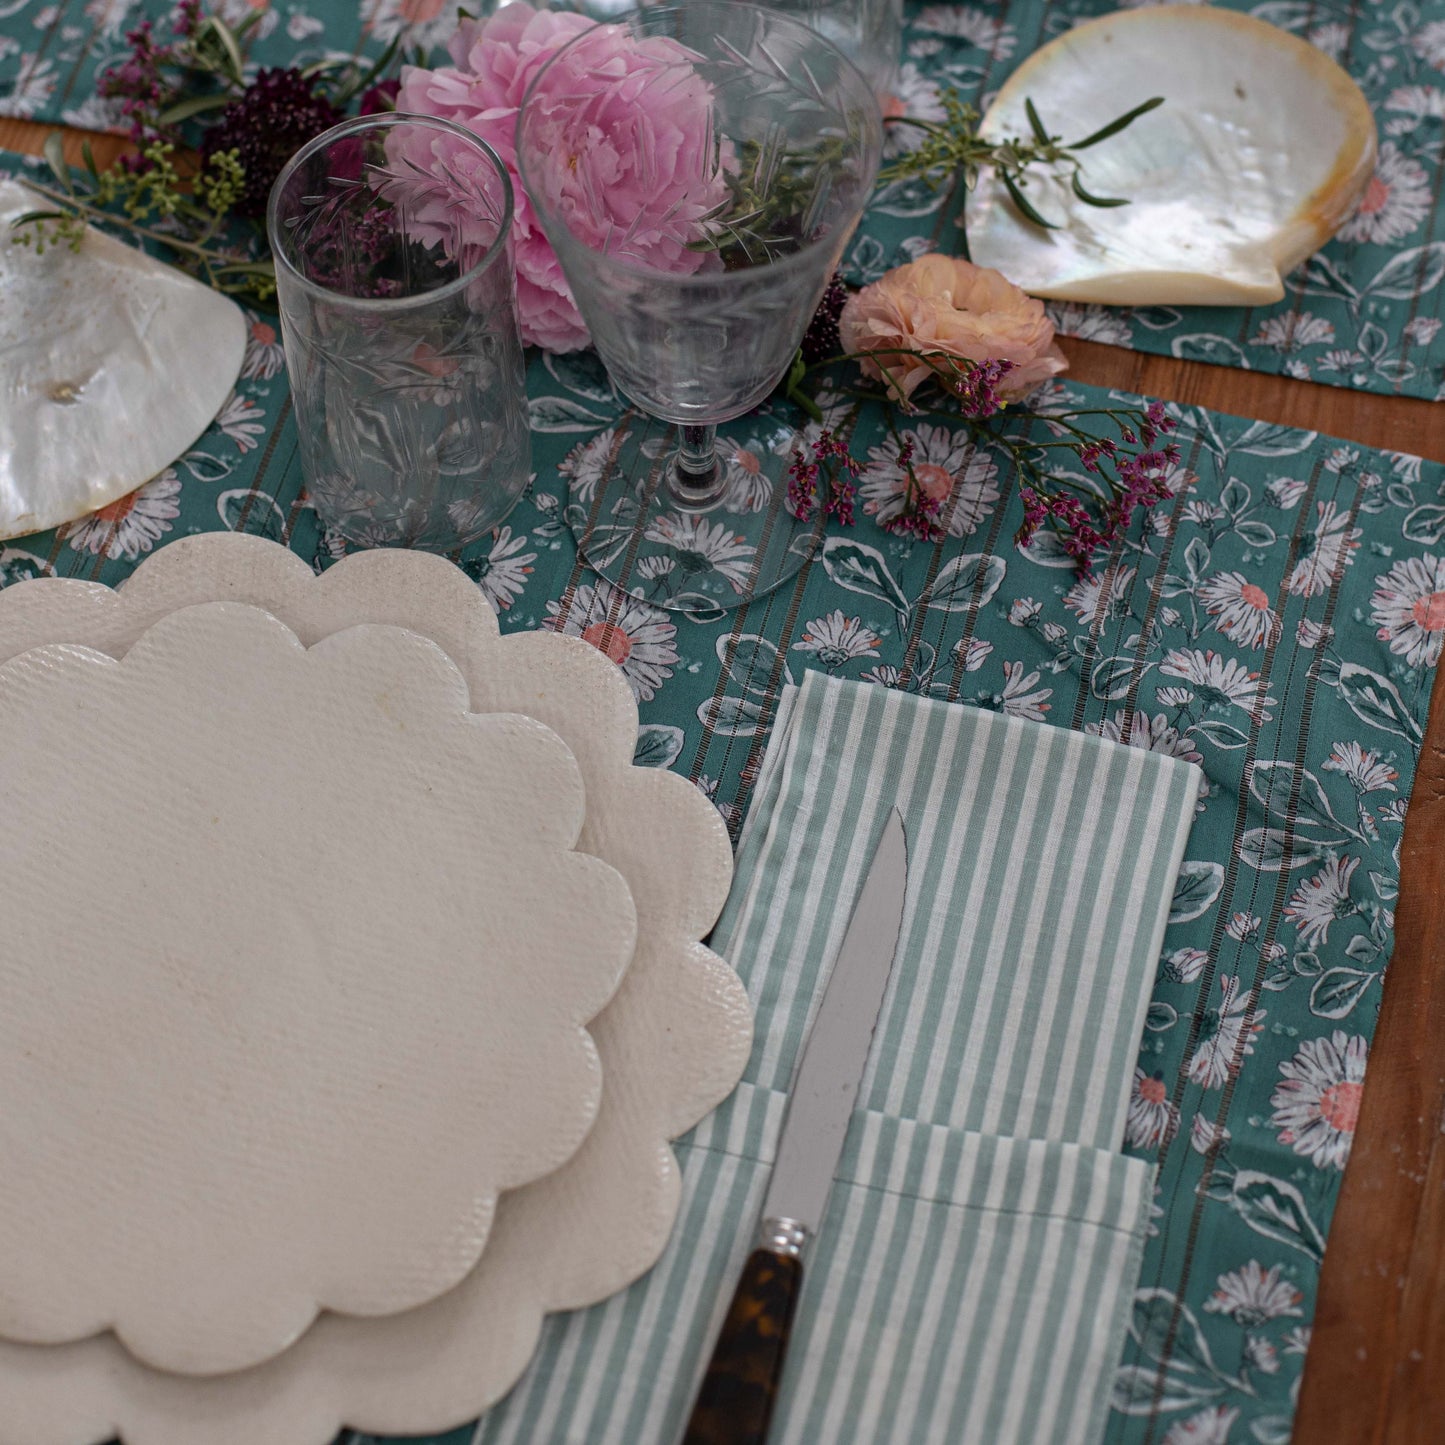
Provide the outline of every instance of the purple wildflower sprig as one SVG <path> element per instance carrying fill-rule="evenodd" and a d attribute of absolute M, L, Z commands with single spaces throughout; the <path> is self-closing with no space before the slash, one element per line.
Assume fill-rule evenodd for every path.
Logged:
<path fill-rule="evenodd" d="M 845 442 L 825 427 L 806 451 L 796 447 L 787 470 L 786 506 L 792 515 L 800 521 L 811 521 L 818 513 L 820 484 L 826 488 L 822 505 L 825 516 L 847 526 L 855 525 L 856 478 L 860 470 L 859 464 L 851 455 Z"/>
<path fill-rule="evenodd" d="M 1158 401 L 1138 408 L 1085 408 L 1040 414 L 1009 404 L 999 393 L 1013 366 L 1006 360 L 971 361 L 942 350 L 902 350 L 861 355 L 840 352 L 815 361 L 796 358 L 784 390 L 799 405 L 812 402 L 806 381 L 843 364 L 870 360 L 880 365 L 881 381 L 833 389 L 883 402 L 903 477 L 901 505 L 880 525 L 893 535 L 934 544 L 945 536 L 948 499 L 930 493 L 914 471 L 912 440 L 898 431 L 895 416 L 929 410 L 961 419 L 976 445 L 1005 453 L 1018 474 L 1025 516 L 1015 541 L 1026 546 L 1045 526 L 1056 534 L 1063 550 L 1087 576 L 1096 555 L 1116 545 L 1138 514 L 1172 495 L 1171 480 L 1181 456 L 1176 444 L 1164 440 L 1176 425 Z M 809 517 L 818 462 L 797 456 L 790 477 L 790 506 L 795 496 Z M 910 396 L 903 392 L 895 376 L 921 363 L 929 374 Z M 1036 441 L 1029 434 L 1036 419 L 1044 422 L 1052 436 Z M 1088 477 L 1070 476 L 1063 466 L 1069 460 Z M 815 403 L 804 409 L 821 418 Z"/>

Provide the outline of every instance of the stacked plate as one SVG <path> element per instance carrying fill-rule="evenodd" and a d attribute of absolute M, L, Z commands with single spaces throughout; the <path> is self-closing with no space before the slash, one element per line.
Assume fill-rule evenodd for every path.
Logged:
<path fill-rule="evenodd" d="M 403 551 L 359 554 L 318 577 L 287 550 L 249 536 L 208 534 L 157 551 L 119 591 L 77 581 L 39 580 L 0 591 L 0 905 L 8 922 L 0 984 L 0 1445 L 326 1445 L 343 1425 L 374 1433 L 432 1433 L 473 1419 L 506 1392 L 529 1362 L 545 1313 L 593 1304 L 640 1276 L 662 1252 L 678 1203 L 678 1176 L 668 1145 L 731 1091 L 751 1045 L 751 1014 L 736 975 L 701 943 L 727 895 L 732 857 L 714 809 L 680 777 L 633 765 L 636 707 L 612 664 L 582 641 L 542 632 L 502 638 L 482 594 L 446 561 Z"/>

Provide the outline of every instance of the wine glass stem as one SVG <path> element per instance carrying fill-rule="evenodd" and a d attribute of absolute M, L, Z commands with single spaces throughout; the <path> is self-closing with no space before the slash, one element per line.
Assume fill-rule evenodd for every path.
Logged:
<path fill-rule="evenodd" d="M 682 425 L 680 443 L 669 480 L 669 488 L 676 503 L 684 509 L 700 509 L 713 505 L 721 496 L 725 487 L 724 472 L 716 453 L 716 426 Z"/>

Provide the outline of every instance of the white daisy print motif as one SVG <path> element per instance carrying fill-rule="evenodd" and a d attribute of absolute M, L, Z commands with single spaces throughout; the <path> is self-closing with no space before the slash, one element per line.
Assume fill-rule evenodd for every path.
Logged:
<path fill-rule="evenodd" d="M 1125 1144 L 1142 1149 L 1156 1149 L 1173 1137 L 1178 1128 L 1179 1110 L 1169 1099 L 1162 1073 L 1146 1074 L 1143 1069 L 1136 1067 L 1126 1121 Z"/>
<path fill-rule="evenodd" d="M 1335 340 L 1334 325 L 1327 318 L 1317 317 L 1308 312 L 1290 313 L 1263 319 L 1257 333 L 1251 340 L 1251 345 L 1266 346 L 1283 353 L 1289 353 L 1306 346 L 1332 344 Z"/>
<path fill-rule="evenodd" d="M 1233 706 L 1239 707 L 1260 721 L 1269 721 L 1273 715 L 1263 709 L 1276 705 L 1277 700 L 1271 696 L 1260 696 L 1259 673 L 1249 671 L 1243 664 L 1207 650 L 1178 649 L 1169 651 L 1160 667 L 1160 673 L 1186 681 L 1193 690 L 1197 699 L 1209 710 L 1220 710 Z"/>
<path fill-rule="evenodd" d="M 1132 747 L 1180 758 L 1197 763 L 1202 762 L 1202 756 L 1194 747 L 1191 740 L 1172 725 L 1167 715 L 1162 713 L 1151 716 L 1144 712 L 1122 710 L 1112 718 L 1099 723 L 1086 724 L 1085 731 Z"/>
<path fill-rule="evenodd" d="M 1430 668 L 1440 660 L 1445 634 L 1445 558 L 1428 555 L 1397 561 L 1385 575 L 1376 577 L 1376 587 L 1371 600 L 1371 619 L 1377 626 L 1379 639 L 1388 643 L 1391 652 L 1401 656 L 1412 666 Z"/>
<path fill-rule="evenodd" d="M 831 675 L 849 661 L 861 657 L 874 657 L 881 641 L 876 633 L 862 624 L 860 617 L 847 618 L 839 608 L 827 616 L 815 619 L 806 625 L 801 639 L 793 645 L 793 650 L 811 652 Z"/>
<path fill-rule="evenodd" d="M 1172 1425 L 1164 1437 L 1163 1445 L 1229 1445 L 1230 1432 L 1241 1411 L 1236 1407 L 1212 1406 Z"/>
<path fill-rule="evenodd" d="M 407 48 L 419 47 L 424 51 L 443 45 L 455 30 L 457 22 L 457 7 L 446 0 L 365 0 L 362 11 L 364 29 L 377 40 L 388 43 L 399 37 Z"/>
<path fill-rule="evenodd" d="M 1132 341 L 1133 331 L 1125 314 L 1118 310 L 1097 304 L 1066 301 L 1048 301 L 1045 306 L 1046 312 L 1056 329 L 1061 334 L 1106 344 L 1126 346 Z"/>
<path fill-rule="evenodd" d="M 557 466 L 558 473 L 570 482 L 570 496 L 573 501 L 586 505 L 592 501 L 598 484 L 607 471 L 616 435 L 616 427 L 609 427 L 575 446 Z"/>
<path fill-rule="evenodd" d="M 148 551 L 172 529 L 171 524 L 180 511 L 177 501 L 182 486 L 173 468 L 167 470 L 135 491 L 63 529 L 62 534 L 72 549 L 113 560 L 135 560 Z"/>
<path fill-rule="evenodd" d="M 917 149 L 929 135 L 922 127 L 900 122 L 901 117 L 940 123 L 947 118 L 938 83 L 924 76 L 912 61 L 902 64 L 893 94 L 884 99 L 883 112 L 885 123 L 884 158 L 894 157 Z"/>
<path fill-rule="evenodd" d="M 1231 1131 L 1226 1127 L 1217 1123 L 1201 1113 L 1194 1116 L 1190 1129 L 1190 1144 L 1193 1151 L 1205 1156 L 1212 1151 L 1222 1150 L 1232 1138 Z"/>
<path fill-rule="evenodd" d="M 241 374 L 244 379 L 267 380 L 273 378 L 283 369 L 285 362 L 284 351 L 274 326 L 254 313 L 247 312 L 248 327 L 246 348 Z"/>
<path fill-rule="evenodd" d="M 1036 688 L 1041 676 L 1038 671 L 1026 672 L 1023 662 L 1004 662 L 1005 686 L 1003 692 L 995 697 L 995 706 L 1007 716 L 1042 722 L 1050 707 L 1048 700 L 1052 694 L 1052 688 Z"/>
<path fill-rule="evenodd" d="M 959 639 L 952 649 L 952 655 L 955 665 L 961 667 L 964 672 L 973 672 L 978 670 L 993 650 L 993 644 L 982 638 Z"/>
<path fill-rule="evenodd" d="M 869 449 L 869 460 L 862 472 L 859 485 L 864 511 L 875 517 L 879 524 L 885 527 L 906 509 L 909 475 L 899 459 L 901 446 L 912 442 L 912 477 L 928 498 L 940 505 L 940 521 L 946 522 L 948 536 L 958 538 L 973 534 L 991 514 L 1000 496 L 996 482 L 999 470 L 993 460 L 978 450 L 966 432 L 924 423 Z"/>
<path fill-rule="evenodd" d="M 1432 205 L 1431 181 L 1420 163 L 1400 150 L 1393 140 L 1386 140 L 1381 147 L 1375 170 L 1357 210 L 1338 232 L 1339 238 L 1344 241 L 1386 244 L 1398 242 L 1419 228 L 1429 215 Z"/>
<path fill-rule="evenodd" d="M 1008 60 L 1016 50 L 1017 38 L 1012 27 L 978 7 L 966 4 L 925 6 L 911 21 L 914 29 L 961 40 L 976 48 L 990 53 L 997 61 Z"/>
<path fill-rule="evenodd" d="M 1323 771 L 1336 772 L 1345 777 L 1361 795 L 1383 790 L 1394 791 L 1398 772 L 1380 759 L 1379 755 L 1364 748 L 1353 740 L 1334 743 L 1330 756 L 1321 765 Z"/>
<path fill-rule="evenodd" d="M 1277 1265 L 1265 1270 L 1257 1260 L 1250 1260 L 1242 1268 L 1219 1275 L 1214 1293 L 1204 1303 L 1204 1311 L 1227 1315 L 1244 1328 L 1256 1328 L 1275 1319 L 1301 1316 L 1302 1292 L 1281 1277 L 1281 1266 Z"/>
<path fill-rule="evenodd" d="M 1337 919 L 1351 916 L 1360 910 L 1350 896 L 1350 881 L 1360 862 L 1358 857 L 1346 857 L 1328 861 L 1320 872 L 1299 885 L 1284 910 L 1284 916 L 1294 921 L 1302 943 L 1309 947 L 1315 947 L 1327 941 L 1330 925 Z"/>
<path fill-rule="evenodd" d="M 1339 510 L 1333 502 L 1318 502 L 1316 523 L 1305 536 L 1301 556 L 1288 577 L 1286 587 L 1292 594 L 1310 597 L 1324 593 L 1342 567 L 1354 563 L 1353 553 L 1360 546 L 1361 528 L 1350 528 L 1348 512 Z"/>
<path fill-rule="evenodd" d="M 676 630 L 664 611 L 607 586 L 579 585 L 564 614 L 561 602 L 550 601 L 546 604 L 552 630 L 579 637 L 599 650 L 619 667 L 639 701 L 650 701 L 672 672 L 679 656 L 674 644 Z"/>
<path fill-rule="evenodd" d="M 1207 613 L 1216 618 L 1215 627 L 1233 642 L 1254 649 L 1264 646 L 1279 625 L 1278 614 L 1270 607 L 1270 598 L 1263 590 L 1240 573 L 1231 571 L 1210 576 L 1200 586 L 1197 594 Z"/>
<path fill-rule="evenodd" d="M 1244 1057 L 1253 1053 L 1255 1038 L 1261 1031 L 1266 1011 L 1251 1008 L 1255 994 L 1252 990 L 1241 992 L 1238 979 L 1232 976 L 1221 976 L 1221 1004 L 1206 1015 L 1203 1036 L 1188 1065 L 1187 1074 L 1192 1081 L 1207 1089 L 1219 1088 L 1239 1071 Z"/>
<path fill-rule="evenodd" d="M 1129 595 L 1136 572 L 1135 568 L 1125 567 L 1094 572 L 1076 581 L 1064 595 L 1064 605 L 1078 616 L 1081 621 L 1091 624 L 1127 617 L 1130 613 Z"/>
<path fill-rule="evenodd" d="M 236 444 L 242 453 L 256 448 L 265 432 L 263 409 L 233 390 L 227 399 L 214 424 Z"/>
<path fill-rule="evenodd" d="M 680 590 L 686 590 L 687 580 L 714 571 L 722 575 L 738 594 L 744 591 L 751 576 L 755 549 L 723 522 L 710 522 L 705 518 L 669 512 L 655 519 L 645 529 L 644 538 L 671 548 L 680 580 Z"/>
<path fill-rule="evenodd" d="M 755 513 L 763 510 L 773 497 L 774 485 L 764 470 L 761 460 L 752 450 L 731 442 L 719 441 L 718 450 L 723 464 L 726 489 L 722 499 L 723 510 L 734 514 Z"/>
<path fill-rule="evenodd" d="M 1304 1041 L 1296 1055 L 1280 1065 L 1281 1081 L 1270 1096 L 1273 1111 L 1269 1122 L 1280 1130 L 1279 1140 L 1320 1168 L 1344 1169 L 1352 1145 L 1359 1114 L 1368 1049 L 1364 1037 L 1335 1030 L 1329 1038 Z"/>
<path fill-rule="evenodd" d="M 15 78 L 8 82 L 0 82 L 0 115 L 24 119 L 33 115 L 48 102 L 55 89 L 57 82 L 54 63 L 35 54 L 21 55 Z"/>
<path fill-rule="evenodd" d="M 513 536 L 510 526 L 504 525 L 493 533 L 491 547 L 487 554 L 463 563 L 463 568 L 477 583 L 495 611 L 500 612 L 508 609 L 525 588 L 527 578 L 532 572 L 537 553 L 524 551 L 528 541 L 525 533 Z"/>

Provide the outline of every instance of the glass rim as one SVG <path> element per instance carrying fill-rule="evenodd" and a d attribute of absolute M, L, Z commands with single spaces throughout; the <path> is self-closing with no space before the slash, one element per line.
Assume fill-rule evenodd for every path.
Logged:
<path fill-rule="evenodd" d="M 807 33 L 811 40 L 833 54 L 858 83 L 877 126 L 878 151 L 868 183 L 869 197 L 876 182 L 884 138 L 881 108 L 872 86 L 855 64 L 837 46 L 798 18 L 800 12 L 776 10 L 741 0 L 695 0 L 691 3 L 642 4 L 611 19 L 599 21 L 579 32 L 551 55 L 530 82 L 518 110 L 514 138 L 517 167 L 526 195 L 540 218 L 552 215 L 533 195 L 521 139 L 523 119 L 544 76 L 567 54 L 602 25 L 628 25 L 641 16 L 684 15 L 710 9 L 734 13 L 745 10 L 776 24 L 779 20 Z M 635 278 L 656 280 L 662 278 L 685 289 L 716 287 L 719 283 L 718 272 L 675 273 L 642 265 L 602 252 L 581 242 L 563 220 L 561 224 L 569 240 Z M 723 275 L 743 275 L 753 272 L 778 274 L 805 268 L 821 250 L 836 242 L 836 233 L 809 241 L 781 259 Z M 868 203 L 867 198 L 859 208 L 860 218 Z"/>
<path fill-rule="evenodd" d="M 506 250 L 511 237 L 515 205 L 514 193 L 509 172 L 495 149 L 480 136 L 455 122 L 419 113 L 392 111 L 354 117 L 336 124 L 310 140 L 289 159 L 271 187 L 266 208 L 266 232 L 275 267 L 286 271 L 287 279 L 315 299 L 322 299 L 332 305 L 371 310 L 398 311 L 425 306 L 455 296 L 486 272 Z M 304 162 L 326 146 L 357 132 L 391 127 L 401 123 L 421 124 L 449 133 L 478 149 L 499 177 L 503 186 L 504 208 L 497 236 L 480 259 L 462 274 L 434 288 L 402 297 L 358 297 L 326 287 L 305 276 L 277 242 L 280 200 L 285 185 Z"/>

